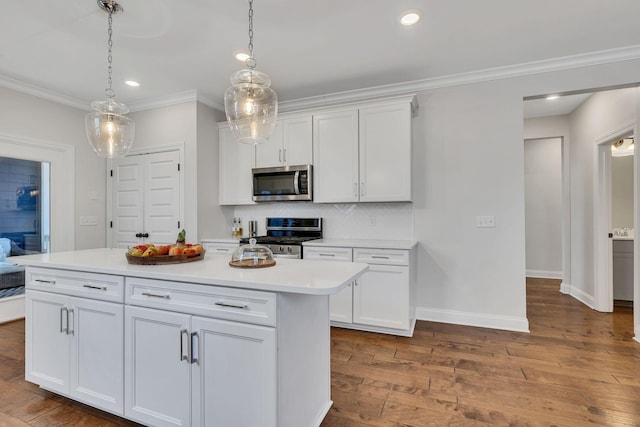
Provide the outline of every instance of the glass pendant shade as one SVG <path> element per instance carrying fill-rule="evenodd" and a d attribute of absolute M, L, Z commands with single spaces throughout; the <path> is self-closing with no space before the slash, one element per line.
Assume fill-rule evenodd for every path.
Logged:
<path fill-rule="evenodd" d="M 231 130 L 234 135 L 239 142 L 250 144 L 258 144 L 266 142 L 273 132 L 277 116 L 277 95 L 270 87 L 271 81 L 268 75 L 253 69 L 242 69 L 233 74 L 230 79 L 232 85 L 226 90 L 224 98 L 226 116 Z"/>
<path fill-rule="evenodd" d="M 91 104 L 95 111 L 87 114 L 85 118 L 85 131 L 91 146 L 98 156 L 106 158 L 118 158 L 126 156 L 130 150 L 133 144 L 135 131 L 135 125 L 134 121 L 124 115 L 128 112 L 128 108 L 122 104 L 115 102 L 112 98 L 105 101 L 96 101 Z"/>

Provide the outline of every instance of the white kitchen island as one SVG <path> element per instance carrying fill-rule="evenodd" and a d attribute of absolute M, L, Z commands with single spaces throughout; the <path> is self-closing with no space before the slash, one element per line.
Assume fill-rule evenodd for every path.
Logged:
<path fill-rule="evenodd" d="M 329 297 L 367 271 L 367 264 L 278 259 L 274 267 L 254 269 L 239 269 L 228 266 L 229 257 L 207 254 L 204 260 L 181 264 L 144 266 L 127 264 L 123 249 L 95 249 L 90 250 L 23 256 L 18 261 L 26 267 L 26 379 L 44 388 L 73 399 L 147 425 L 162 426 L 257 426 L 302 427 L 319 425 L 330 407 L 330 356 Z"/>

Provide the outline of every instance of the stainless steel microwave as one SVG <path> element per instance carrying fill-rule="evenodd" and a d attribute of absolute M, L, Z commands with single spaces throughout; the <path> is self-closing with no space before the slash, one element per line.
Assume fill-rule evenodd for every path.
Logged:
<path fill-rule="evenodd" d="M 308 201 L 312 200 L 312 165 L 301 165 L 297 166 L 287 166 L 267 168 L 256 168 L 252 169 L 253 181 L 253 200 L 258 202 L 265 201 Z"/>

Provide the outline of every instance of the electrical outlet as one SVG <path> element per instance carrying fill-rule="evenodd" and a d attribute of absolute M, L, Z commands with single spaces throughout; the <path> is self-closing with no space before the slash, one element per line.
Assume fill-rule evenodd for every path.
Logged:
<path fill-rule="evenodd" d="M 495 228 L 496 226 L 495 221 L 495 217 L 493 216 L 477 216 L 476 219 L 476 227 L 479 228 Z"/>
<path fill-rule="evenodd" d="M 97 216 L 81 216 L 80 219 L 80 226 L 93 226 L 97 225 Z"/>

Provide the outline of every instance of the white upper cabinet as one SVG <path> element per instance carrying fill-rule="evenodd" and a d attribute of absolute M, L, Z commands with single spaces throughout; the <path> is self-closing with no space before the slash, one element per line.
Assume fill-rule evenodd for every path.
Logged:
<path fill-rule="evenodd" d="M 240 205 L 253 204 L 252 195 L 252 173 L 251 169 L 255 166 L 255 150 L 254 145 L 240 143 L 236 140 L 228 126 L 222 124 L 219 129 L 219 201 L 220 205 Z"/>
<path fill-rule="evenodd" d="M 365 202 L 388 202 L 411 201 L 411 127 L 412 105 L 410 98 L 405 98 L 360 105 L 349 110 L 343 110 L 314 115 L 314 201 L 321 203 Z"/>
<path fill-rule="evenodd" d="M 403 103 L 386 106 L 367 108 L 360 108 L 359 113 L 359 152 L 360 202 L 411 201 L 411 107 L 409 103 Z"/>
<path fill-rule="evenodd" d="M 301 165 L 313 163 L 313 147 L 312 115 L 306 115 L 304 116 L 283 118 L 277 121 L 276 126 L 272 135 L 267 142 L 256 146 L 256 167 L 273 167 L 289 165 Z"/>
<path fill-rule="evenodd" d="M 353 109 L 314 115 L 313 119 L 314 151 L 314 201 L 321 203 L 359 202 L 358 147 L 358 111 Z"/>

